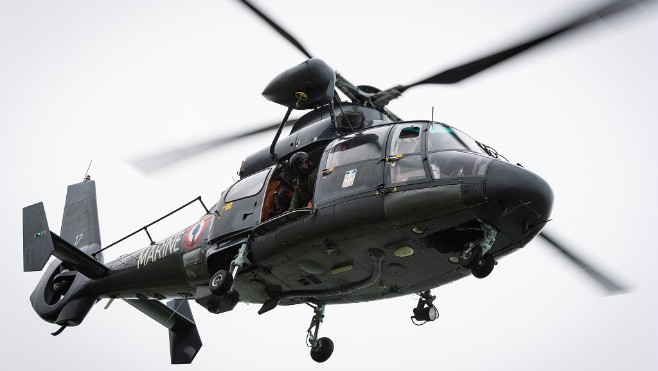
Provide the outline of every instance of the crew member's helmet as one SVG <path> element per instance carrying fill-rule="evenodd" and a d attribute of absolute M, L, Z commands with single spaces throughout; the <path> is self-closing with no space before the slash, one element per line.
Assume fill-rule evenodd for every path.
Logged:
<path fill-rule="evenodd" d="M 290 159 L 290 164 L 297 172 L 301 173 L 305 173 L 309 171 L 312 167 L 312 162 L 309 156 L 306 152 L 301 151 L 294 154 Z M 305 163 L 306 167 L 303 166 Z"/>

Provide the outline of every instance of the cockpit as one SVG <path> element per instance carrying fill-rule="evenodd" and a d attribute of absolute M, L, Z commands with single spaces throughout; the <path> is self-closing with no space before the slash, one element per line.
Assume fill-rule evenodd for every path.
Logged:
<path fill-rule="evenodd" d="M 384 193 L 398 190 L 427 187 L 431 183 L 450 185 L 483 181 L 488 165 L 496 158 L 488 147 L 481 144 L 455 128 L 438 122 L 416 121 L 370 127 L 362 131 L 340 137 L 330 142 L 319 142 L 304 148 L 312 158 L 317 174 L 311 208 L 321 207 L 379 193 Z M 243 214 L 223 220 L 224 226 L 217 226 L 213 234 L 217 236 L 234 231 L 246 229 L 283 214 L 289 214 L 290 196 L 294 186 L 296 174 L 285 163 L 261 170 L 243 178 L 225 193 L 220 213 L 232 214 L 236 208 Z"/>
<path fill-rule="evenodd" d="M 447 125 L 435 122 L 408 122 L 374 128 L 337 139 L 327 147 L 320 166 L 321 170 L 316 193 L 317 201 L 321 203 L 387 188 L 405 186 L 436 181 L 452 183 L 458 183 L 463 178 L 483 177 L 493 156 L 486 147 L 458 130 Z"/>

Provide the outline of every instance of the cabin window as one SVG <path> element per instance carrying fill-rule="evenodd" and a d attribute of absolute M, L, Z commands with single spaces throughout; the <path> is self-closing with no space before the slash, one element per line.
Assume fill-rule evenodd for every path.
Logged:
<path fill-rule="evenodd" d="M 316 198 L 318 203 L 331 201 L 343 197 L 366 192 L 370 193 L 382 183 L 383 177 L 382 171 L 385 145 L 390 126 L 383 126 L 370 129 L 363 132 L 350 135 L 335 141 L 325 153 L 326 158 L 321 165 L 323 170 L 318 175 Z"/>
<path fill-rule="evenodd" d="M 394 130 L 388 152 L 387 162 L 389 175 L 391 183 L 396 184 L 428 179 L 421 156 L 421 135 L 423 124 L 398 124 Z"/>
<path fill-rule="evenodd" d="M 271 169 L 267 169 L 251 175 L 240 180 L 232 186 L 226 195 L 225 202 L 229 202 L 248 197 L 253 196 L 259 193 L 263 187 Z"/>
<path fill-rule="evenodd" d="M 340 140 L 336 141 L 329 153 L 326 168 L 335 168 L 350 163 L 375 159 L 380 159 L 382 156 L 382 151 L 388 127 L 370 130 L 365 132 L 352 135 Z"/>

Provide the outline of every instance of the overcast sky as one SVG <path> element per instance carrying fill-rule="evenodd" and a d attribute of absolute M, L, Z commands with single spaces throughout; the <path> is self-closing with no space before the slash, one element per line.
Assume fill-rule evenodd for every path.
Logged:
<path fill-rule="evenodd" d="M 633 290 L 626 295 L 608 296 L 541 240 L 502 260 L 484 281 L 471 277 L 434 290 L 441 318 L 420 328 L 408 321 L 416 301 L 410 296 L 387 301 L 328 307 L 320 333 L 335 340 L 335 355 L 321 366 L 311 360 L 303 339 L 313 312 L 307 306 L 281 307 L 259 317 L 259 306 L 240 304 L 231 312 L 215 316 L 191 303 L 204 345 L 193 365 L 180 367 L 194 370 L 227 369 L 347 370 L 365 367 L 389 370 L 428 368 L 450 370 L 657 370 L 658 220 L 655 212 L 658 162 L 658 38 L 655 5 L 608 22 L 598 22 L 454 86 L 414 88 L 389 106 L 404 119 L 430 119 L 433 106 L 435 119 L 451 124 L 547 179 L 555 194 L 554 212 L 547 230 Z M 231 185 L 243 157 L 270 144 L 272 132 L 234 143 L 147 177 L 125 162 L 140 155 L 225 134 L 230 134 L 282 119 L 286 109 L 260 97 L 261 90 L 278 73 L 303 61 L 304 57 L 237 1 L 0 1 L 0 124 L 2 128 L 0 200 L 0 224 L 5 243 L 0 282 L 3 294 L 1 363 L 12 369 L 79 370 L 170 369 L 167 330 L 123 302 L 99 302 L 82 324 L 55 338 L 49 335 L 59 327 L 42 321 L 32 310 L 28 299 L 41 274 L 22 272 L 21 208 L 43 200 L 52 230 L 59 231 L 67 185 L 82 180 L 91 159 L 91 175 L 97 182 L 101 237 L 107 245 L 201 194 L 207 204 L 214 204 L 222 190 Z M 346 1 L 282 1 L 256 3 L 297 37 L 314 56 L 320 57 L 354 83 L 385 88 L 414 81 L 523 38 L 604 1 Z M 154 239 L 162 238 L 194 222 L 203 213 L 199 206 L 153 229 Z M 148 245 L 146 236 L 137 236 L 107 251 L 106 261 Z"/>

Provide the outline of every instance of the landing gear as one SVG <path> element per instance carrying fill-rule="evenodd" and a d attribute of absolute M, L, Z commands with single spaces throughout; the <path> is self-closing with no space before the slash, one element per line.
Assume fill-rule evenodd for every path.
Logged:
<path fill-rule="evenodd" d="M 492 272 L 494 267 L 497 263 L 493 256 L 489 253 L 483 254 L 482 249 L 478 246 L 474 246 L 472 249 L 470 248 L 460 254 L 460 264 L 465 268 L 470 269 L 474 277 L 481 279 L 487 277 Z M 464 255 L 467 257 L 463 259 Z"/>
<path fill-rule="evenodd" d="M 319 363 L 325 362 L 332 354 L 334 349 L 334 345 L 332 340 L 326 337 L 318 338 L 319 329 L 324 317 L 325 306 L 322 304 L 315 306 L 308 304 L 310 306 L 314 308 L 314 315 L 307 331 L 307 345 L 311 348 L 310 355 L 313 360 Z"/>
<path fill-rule="evenodd" d="M 492 271 L 494 267 L 497 263 L 494 258 L 490 254 L 486 254 L 475 266 L 471 268 L 472 275 L 480 279 L 487 277 Z"/>
<path fill-rule="evenodd" d="M 459 262 L 462 267 L 467 268 L 471 268 L 476 265 L 482 256 L 482 251 L 481 247 L 471 243 L 467 249 L 462 252 L 459 256 Z"/>
<path fill-rule="evenodd" d="M 478 246 L 472 242 L 459 256 L 459 262 L 464 268 L 471 269 L 472 274 L 477 278 L 485 278 L 490 274 L 497 263 L 491 254 L 488 253 L 491 249 L 494 243 L 497 232 L 493 227 L 487 224 L 482 224 L 480 228 L 483 231 L 484 237 Z"/>
<path fill-rule="evenodd" d="M 221 296 L 227 293 L 231 289 L 233 282 L 233 276 L 229 274 L 228 270 L 218 270 L 211 278 L 209 284 L 210 291 L 217 296 Z"/>
<path fill-rule="evenodd" d="M 329 359 L 332 354 L 334 349 L 334 345 L 332 340 L 326 337 L 318 338 L 317 344 L 318 344 L 316 348 L 312 348 L 310 352 L 311 357 L 315 362 L 321 363 Z"/>
<path fill-rule="evenodd" d="M 215 273 L 214 273 L 209 282 L 210 291 L 217 296 L 222 296 L 232 290 L 233 283 L 239 269 L 251 263 L 247 257 L 249 249 L 249 243 L 243 243 L 235 259 L 232 261 L 228 270 L 221 269 Z"/>

